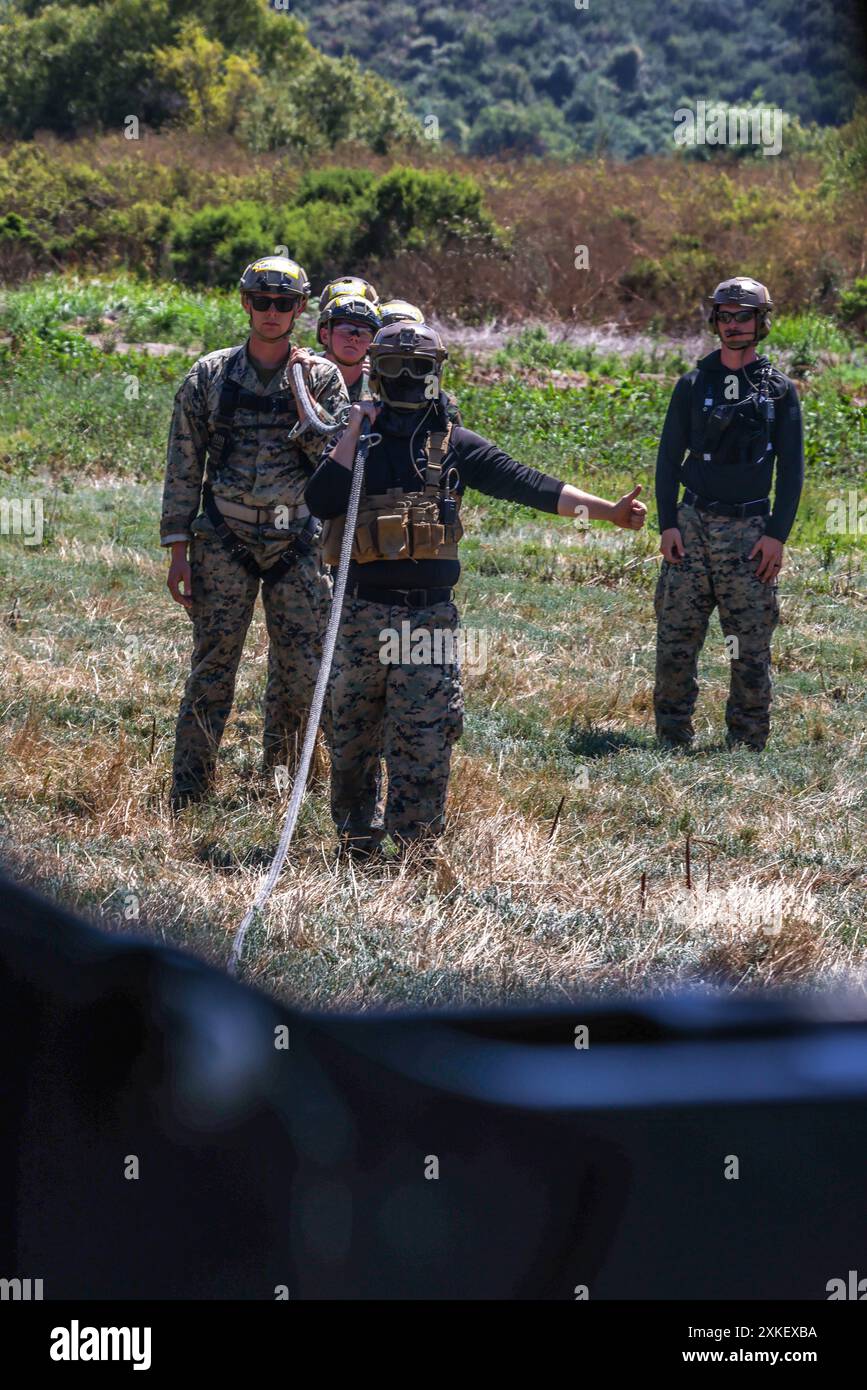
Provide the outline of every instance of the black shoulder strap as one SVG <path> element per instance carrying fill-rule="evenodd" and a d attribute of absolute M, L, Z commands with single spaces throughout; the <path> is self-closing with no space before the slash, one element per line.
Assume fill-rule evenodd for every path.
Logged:
<path fill-rule="evenodd" d="M 231 377 L 231 373 L 237 364 L 244 351 L 244 346 L 234 348 L 226 360 L 214 427 L 209 445 L 210 468 L 213 474 L 217 473 L 221 467 L 230 446 L 233 422 L 242 388 L 240 383 Z"/>
<path fill-rule="evenodd" d="M 707 416 L 712 406 L 712 399 L 707 394 L 709 390 L 709 374 L 699 366 L 692 385 L 691 402 L 690 451 L 698 456 L 702 455 Z"/>

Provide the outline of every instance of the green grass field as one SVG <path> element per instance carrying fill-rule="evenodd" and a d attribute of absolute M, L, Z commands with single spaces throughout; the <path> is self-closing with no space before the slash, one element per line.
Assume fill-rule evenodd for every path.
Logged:
<path fill-rule="evenodd" d="M 464 624 L 487 633 L 488 668 L 466 673 L 467 729 L 455 757 L 448 828 L 432 870 L 407 863 L 365 874 L 334 864 L 324 767 L 311 785 L 289 861 L 262 928 L 248 938 L 244 975 L 291 1001 L 324 1007 L 463 1002 L 618 989 L 661 989 L 686 980 L 742 987 L 861 980 L 864 968 L 867 609 L 864 535 L 828 531 L 828 501 L 865 487 L 865 351 L 829 320 L 806 316 L 777 323 L 768 350 L 802 379 L 809 476 L 781 582 L 782 623 L 776 635 L 773 735 L 764 755 L 726 754 L 722 741 L 727 669 L 722 637 L 715 620 L 703 655 L 698 747 L 686 755 L 660 752 L 652 739 L 653 591 L 658 562 L 652 487 L 657 437 L 675 376 L 689 365 L 677 343 L 627 357 L 554 341 L 542 330 L 516 333 L 483 361 L 459 350 L 448 365 L 466 422 L 520 459 L 606 496 L 641 481 L 652 517 L 638 538 L 600 525 L 583 535 L 572 523 L 476 496 L 467 508 L 460 602 Z M 173 824 L 166 808 L 174 721 L 188 660 L 188 620 L 165 591 L 166 558 L 156 543 L 160 485 L 173 392 L 196 354 L 243 339 L 244 318 L 231 298 L 114 280 L 51 278 L 5 295 L 0 314 L 0 500 L 42 498 L 46 522 L 42 545 L 0 535 L 2 669 L 0 673 L 0 852 L 15 874 L 118 931 L 141 930 L 220 963 L 275 847 L 286 799 L 257 774 L 266 642 L 260 608 L 249 636 L 215 798 Z"/>

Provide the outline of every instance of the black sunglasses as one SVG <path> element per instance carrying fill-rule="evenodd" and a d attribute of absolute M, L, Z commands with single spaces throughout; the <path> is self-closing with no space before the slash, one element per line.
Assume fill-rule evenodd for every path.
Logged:
<path fill-rule="evenodd" d="M 299 301 L 299 297 L 294 295 L 276 297 L 265 294 L 250 293 L 249 297 L 252 307 L 257 311 L 266 311 L 273 305 L 278 313 L 289 313 Z"/>
<path fill-rule="evenodd" d="M 744 323 L 748 322 L 754 315 L 756 311 L 753 309 L 745 309 L 735 312 L 731 312 L 724 310 L 719 310 L 717 314 L 718 320 L 722 323 L 727 324 L 731 322 Z"/>

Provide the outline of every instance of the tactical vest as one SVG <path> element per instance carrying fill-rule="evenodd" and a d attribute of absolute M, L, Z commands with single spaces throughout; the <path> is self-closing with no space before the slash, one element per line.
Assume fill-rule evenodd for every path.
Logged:
<path fill-rule="evenodd" d="M 689 457 L 695 461 L 719 465 L 734 464 L 757 466 L 762 463 L 767 453 L 775 411 L 774 403 L 786 396 L 787 382 L 773 366 L 767 374 L 766 387 L 768 394 L 764 404 L 760 403 L 756 388 L 739 400 L 714 406 L 711 388 L 712 375 L 700 368 L 692 385 Z M 774 394 L 774 388 L 781 386 L 782 390 Z"/>
<path fill-rule="evenodd" d="M 441 487 L 443 461 L 448 452 L 452 427 L 450 422 L 445 431 L 429 434 L 425 448 L 426 461 L 424 491 L 415 491 L 393 488 L 381 494 L 369 494 L 363 487 L 351 555 L 352 560 L 359 564 L 385 560 L 458 559 L 458 542 L 463 534 L 459 513 L 461 499 L 458 494 Z M 323 534 L 324 558 L 327 564 L 338 565 L 345 526 L 345 515 L 326 522 Z"/>
<path fill-rule="evenodd" d="M 257 414 L 260 418 L 246 429 L 262 429 L 285 427 L 288 432 L 298 421 L 297 406 L 293 392 L 265 396 L 246 390 L 237 380 L 230 378 L 230 373 L 244 353 L 244 346 L 234 349 L 226 360 L 214 426 L 208 445 L 208 476 L 211 481 L 216 481 L 230 454 L 234 436 L 234 418 L 236 411 L 240 409 Z M 313 472 L 301 453 L 298 460 L 308 473 Z"/>

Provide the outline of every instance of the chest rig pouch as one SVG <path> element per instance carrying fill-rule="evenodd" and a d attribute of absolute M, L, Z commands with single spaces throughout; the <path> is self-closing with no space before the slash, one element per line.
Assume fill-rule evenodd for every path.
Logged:
<path fill-rule="evenodd" d="M 778 374 L 772 369 L 758 386 L 743 398 L 713 406 L 709 376 L 700 371 L 693 385 L 690 454 L 697 461 L 723 466 L 731 465 L 754 466 L 762 463 L 768 450 L 775 417 L 775 403 L 785 395 L 785 381 L 782 392 L 776 391 Z"/>
<path fill-rule="evenodd" d="M 426 443 L 425 483 L 423 491 L 410 491 L 395 487 L 379 494 L 362 492 L 351 555 L 352 560 L 359 564 L 388 560 L 457 559 L 459 542 L 463 534 L 459 513 L 461 498 L 442 482 L 443 461 L 448 452 L 452 427 L 451 421 L 444 432 L 430 433 Z M 345 516 L 326 521 L 323 537 L 325 563 L 338 565 L 345 526 Z"/>

